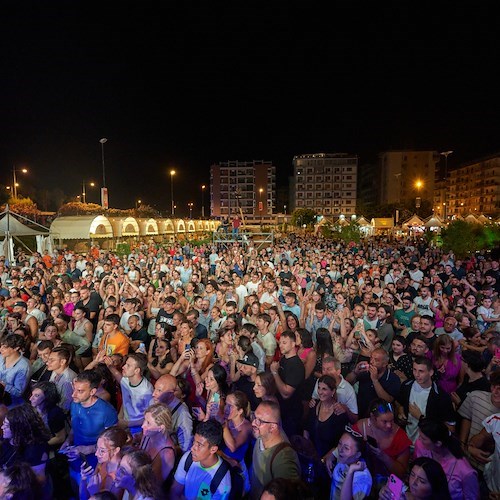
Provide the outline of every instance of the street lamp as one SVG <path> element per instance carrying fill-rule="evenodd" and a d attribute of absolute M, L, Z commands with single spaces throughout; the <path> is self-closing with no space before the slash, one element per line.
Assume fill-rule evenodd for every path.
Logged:
<path fill-rule="evenodd" d="M 262 216 L 263 207 L 262 198 L 263 188 L 259 188 L 259 203 L 260 219 L 260 223 L 262 227 L 262 220 L 263 214 Z"/>
<path fill-rule="evenodd" d="M 447 170 L 448 156 L 454 152 L 451 150 L 443 152 L 439 154 L 445 157 L 445 162 L 444 183 L 444 204 L 443 202 L 444 209 L 443 214 L 444 212 L 444 219 L 446 222 L 447 218 L 447 193 L 448 189 L 447 182 Z"/>
<path fill-rule="evenodd" d="M 189 210 L 189 218 L 192 219 L 192 212 L 193 206 L 193 202 L 189 202 L 188 204 Z"/>
<path fill-rule="evenodd" d="M 142 202 L 142 200 L 138 199 L 136 202 L 136 208 L 137 210 Z"/>
<path fill-rule="evenodd" d="M 82 181 L 82 199 L 83 203 L 86 203 L 86 185 L 85 181 L 86 180 Z M 90 187 L 94 187 L 95 185 L 95 183 L 94 182 L 90 182 L 89 185 Z"/>
<path fill-rule="evenodd" d="M 174 198 L 173 191 L 173 178 L 176 172 L 174 171 L 176 170 L 172 170 L 170 171 L 171 185 L 171 215 L 174 216 L 175 212 Z"/>
<path fill-rule="evenodd" d="M 25 168 L 21 169 L 16 169 L 14 165 L 12 170 L 13 176 L 13 190 L 14 198 L 17 199 L 17 187 L 20 185 L 17 183 L 16 172 L 18 172 L 27 173 L 29 171 Z"/>
<path fill-rule="evenodd" d="M 204 192 L 206 188 L 206 186 L 204 185 L 201 186 L 202 194 L 202 208 L 201 212 L 202 214 L 202 218 L 206 217 L 205 216 L 204 205 Z"/>
<path fill-rule="evenodd" d="M 421 205 L 421 202 L 420 191 L 423 186 L 423 182 L 419 179 L 415 181 L 415 188 L 416 186 L 418 196 L 416 197 L 415 204 L 417 210 L 417 212 Z"/>
<path fill-rule="evenodd" d="M 102 163 L 102 171 L 103 181 L 101 192 L 101 203 L 103 208 L 107 209 L 108 207 L 108 197 L 106 185 L 105 169 L 104 146 L 104 144 L 109 140 L 106 138 L 102 138 L 98 141 L 101 143 Z"/>

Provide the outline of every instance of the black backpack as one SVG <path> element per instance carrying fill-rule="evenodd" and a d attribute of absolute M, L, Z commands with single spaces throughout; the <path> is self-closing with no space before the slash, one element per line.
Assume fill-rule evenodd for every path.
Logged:
<path fill-rule="evenodd" d="M 229 497 L 230 500 L 238 500 L 244 498 L 244 489 L 245 479 L 241 468 L 237 466 L 232 466 L 223 458 L 221 457 L 221 463 L 210 483 L 210 490 L 212 498 L 216 492 L 221 482 L 229 470 L 231 481 L 231 487 Z M 186 458 L 184 466 L 184 470 L 187 474 L 193 462 L 191 451 Z"/>

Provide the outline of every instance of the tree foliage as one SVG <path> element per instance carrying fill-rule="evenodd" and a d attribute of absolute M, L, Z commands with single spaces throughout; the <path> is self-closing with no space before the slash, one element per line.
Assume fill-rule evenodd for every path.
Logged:
<path fill-rule="evenodd" d="M 41 211 L 37 207 L 36 203 L 28 197 L 19 196 L 16 198 L 11 197 L 8 201 L 10 211 L 17 213 L 26 217 L 34 217 L 40 215 Z M 5 210 L 5 206 L 3 206 L 1 211 Z"/>
<path fill-rule="evenodd" d="M 291 220 L 291 224 L 295 226 L 300 227 L 305 224 L 308 226 L 313 224 L 316 222 L 317 214 L 313 209 L 303 208 L 299 208 L 294 210 L 292 214 Z"/>
<path fill-rule="evenodd" d="M 479 224 L 467 222 L 463 220 L 455 220 L 449 224 L 447 228 L 442 231 L 442 246 L 445 251 L 453 251 L 457 258 L 465 258 L 476 251 L 493 249 L 500 244 L 500 230 L 498 226 L 494 225 L 489 225 L 483 226 Z"/>

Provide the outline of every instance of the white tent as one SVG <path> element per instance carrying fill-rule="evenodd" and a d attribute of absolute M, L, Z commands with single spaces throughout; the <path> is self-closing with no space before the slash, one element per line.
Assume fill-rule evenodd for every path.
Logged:
<path fill-rule="evenodd" d="M 0 214 L 0 216 L 4 216 L 0 220 L 0 234 L 4 236 L 0 244 L 0 255 L 5 256 L 9 264 L 15 262 L 14 253 L 14 239 L 20 243 L 31 252 L 33 250 L 28 247 L 18 238 L 22 236 L 33 236 L 37 237 L 37 248 L 39 241 L 43 242 L 44 238 L 49 238 L 49 229 L 28 218 L 10 211 L 9 206 L 6 204 L 6 210 Z M 33 228 L 22 223 L 18 218 L 32 224 Z"/>
<path fill-rule="evenodd" d="M 62 240 L 75 239 L 114 238 L 113 228 L 110 221 L 107 217 L 101 215 L 97 216 L 93 215 L 87 216 L 65 216 L 56 218 L 51 225 L 50 232 L 53 237 Z"/>

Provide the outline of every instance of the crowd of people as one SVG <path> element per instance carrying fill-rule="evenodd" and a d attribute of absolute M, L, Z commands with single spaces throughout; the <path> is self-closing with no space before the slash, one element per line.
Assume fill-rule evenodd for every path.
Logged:
<path fill-rule="evenodd" d="M 237 232 L 233 243 L 210 245 L 140 243 L 125 257 L 95 245 L 83 254 L 67 249 L 28 255 L 19 249 L 14 263 L 0 257 L 0 498 L 75 499 L 306 499 L 484 499 L 500 497 L 500 274 L 497 254 L 475 254 L 463 260 L 417 239 L 393 241 L 379 236 L 349 243 L 289 234 L 263 249 L 238 240 Z"/>

